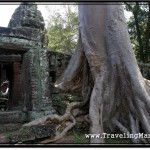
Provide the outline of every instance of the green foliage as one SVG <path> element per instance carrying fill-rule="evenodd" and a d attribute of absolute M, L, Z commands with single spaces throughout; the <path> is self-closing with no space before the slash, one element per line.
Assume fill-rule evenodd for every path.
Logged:
<path fill-rule="evenodd" d="M 134 51 L 136 56 L 137 60 L 143 62 L 150 62 L 150 49 L 149 51 L 150 45 L 150 25 L 149 14 L 150 12 L 148 2 L 126 2 L 125 9 L 128 11 L 132 12 L 133 16 L 132 17 L 131 16 L 128 22 L 128 28 L 132 45 Z"/>
<path fill-rule="evenodd" d="M 77 10 L 77 6 L 75 5 L 62 5 L 60 10 L 59 8 L 59 10 L 52 13 L 51 12 L 47 7 L 47 9 L 49 12 L 49 17 L 47 31 L 49 41 L 48 46 L 52 51 L 64 52 L 69 53 L 67 52 L 72 52 L 75 50 L 77 42 L 78 23 Z"/>
<path fill-rule="evenodd" d="M 89 143 L 89 139 L 86 139 L 85 137 L 85 133 L 81 133 L 76 131 L 73 129 L 72 131 L 71 129 L 70 135 L 74 137 L 75 141 L 74 139 L 74 143 L 78 144 L 82 144 Z"/>

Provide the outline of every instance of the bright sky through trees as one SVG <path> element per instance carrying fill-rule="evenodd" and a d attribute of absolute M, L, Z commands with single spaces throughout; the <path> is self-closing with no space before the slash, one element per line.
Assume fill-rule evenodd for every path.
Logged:
<path fill-rule="evenodd" d="M 0 22 L 0 26 L 3 27 L 7 27 L 7 26 L 12 15 L 15 10 L 18 6 L 18 4 L 17 2 L 15 6 L 13 2 L 13 5 L 6 5 L 6 3 L 4 4 L 0 3 L 0 19 L 1 17 Z M 56 11 L 61 11 L 60 9 L 60 5 L 57 4 L 56 6 L 55 2 L 53 5 L 44 5 L 45 3 L 42 5 L 38 5 L 38 10 L 40 10 L 43 16 L 45 21 L 48 19 L 48 10 L 47 12 L 46 7 L 47 6 L 51 9 L 49 10 Z M 125 17 L 128 19 L 131 15 L 131 13 L 130 12 L 126 12 L 125 10 Z"/>

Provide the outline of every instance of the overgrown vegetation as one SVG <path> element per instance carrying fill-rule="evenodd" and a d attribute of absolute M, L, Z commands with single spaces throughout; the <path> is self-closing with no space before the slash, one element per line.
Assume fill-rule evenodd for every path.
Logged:
<path fill-rule="evenodd" d="M 48 46 L 52 51 L 55 51 L 67 53 L 72 53 L 75 49 L 77 44 L 78 24 L 77 9 L 77 5 L 73 4 L 75 5 L 61 5 L 61 7 L 59 10 L 52 12 L 51 11 L 47 6 L 47 9 L 49 14 L 48 25 L 47 29 L 48 37 L 49 41 Z"/>
<path fill-rule="evenodd" d="M 53 12 L 47 7 L 47 10 L 49 14 L 48 25 L 47 30 L 49 41 L 48 47 L 52 50 L 61 52 L 66 53 L 70 53 L 74 52 L 75 49 L 77 44 L 78 28 L 78 20 L 77 5 L 62 5 L 60 9 Z M 125 2 L 125 7 L 123 8 L 127 11 L 132 12 L 133 15 L 130 18 L 127 22 L 128 24 L 128 30 L 130 35 L 132 46 L 133 49 L 135 54 L 138 61 L 146 63 L 150 62 L 150 49 L 149 51 L 150 45 L 150 2 Z"/>
<path fill-rule="evenodd" d="M 23 127 L 29 127 L 41 124 L 57 124 L 55 137 L 47 139 L 41 142 L 42 144 L 53 143 L 64 137 L 70 130 L 74 128 L 77 123 L 77 117 L 83 115 L 82 120 L 90 124 L 90 134 L 103 134 L 107 128 L 113 133 L 115 129 L 117 129 L 124 133 L 134 134 L 142 132 L 149 134 L 150 132 L 149 121 L 150 107 L 149 96 L 150 82 L 142 77 L 136 60 L 132 51 L 126 25 L 122 7 L 113 5 L 93 5 L 95 6 L 87 5 L 79 5 L 79 21 L 81 25 L 79 29 L 78 46 L 64 74 L 56 81 L 55 86 L 65 92 L 70 92 L 81 89 L 84 102 L 75 102 L 69 103 L 64 114 L 60 115 L 54 114 L 40 118 L 24 125 Z M 51 35 L 48 30 L 48 34 L 53 38 L 56 32 L 57 37 L 56 39 L 48 39 L 55 42 L 58 39 L 57 43 L 52 48 L 58 51 L 65 51 L 69 52 L 66 47 L 61 48 L 64 44 L 69 45 L 66 41 L 61 41 L 64 39 L 69 39 L 74 36 L 71 34 L 65 34 L 70 36 L 69 37 L 63 36 L 66 30 L 61 33 L 67 26 L 58 23 L 65 23 L 61 20 L 61 16 L 58 12 L 55 19 L 56 28 L 51 29 L 58 29 L 53 31 Z M 139 38 L 139 35 L 135 39 L 139 44 L 136 49 L 140 54 L 136 53 L 139 60 L 145 62 L 145 59 L 149 60 L 148 56 L 144 56 L 145 49 L 141 49 L 141 45 L 142 37 L 144 40 L 144 35 Z M 113 139 L 91 138 L 89 143 L 113 143 Z M 75 142 L 86 142 L 84 138 L 72 130 L 73 135 L 77 141 Z M 149 143 L 149 139 L 144 139 L 132 139 L 132 143 Z M 133 8 L 134 18 L 140 11 L 139 4 L 135 3 L 135 8 Z M 137 22 L 135 17 L 136 32 L 139 34 L 139 28 L 137 28 Z M 88 105 L 89 109 L 82 109 Z M 97 18 L 101 18 L 98 23 Z M 56 47 L 59 42 L 60 47 Z M 125 142 L 130 143 L 130 139 Z M 146 49 L 149 45 L 148 41 Z M 115 139 L 118 143 L 118 139 Z"/>
<path fill-rule="evenodd" d="M 128 11 L 132 12 L 133 15 L 132 15 L 127 23 L 128 23 L 128 29 L 130 36 L 131 41 L 133 50 L 134 50 L 137 60 L 141 62 L 148 63 L 150 62 L 150 2 L 125 2 L 125 9 Z"/>
<path fill-rule="evenodd" d="M 85 137 L 85 133 L 78 132 L 73 129 L 74 130 L 70 131 L 69 135 L 73 136 L 75 140 L 74 139 L 74 143 L 78 144 L 82 144 L 89 143 L 89 139 L 86 139 Z"/>

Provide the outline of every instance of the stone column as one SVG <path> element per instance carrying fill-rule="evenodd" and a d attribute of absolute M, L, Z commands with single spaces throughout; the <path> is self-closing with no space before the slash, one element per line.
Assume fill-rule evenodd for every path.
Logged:
<path fill-rule="evenodd" d="M 54 109 L 52 107 L 52 100 L 50 99 L 50 95 L 51 91 L 49 90 L 51 90 L 50 85 L 51 79 L 49 75 L 49 62 L 47 54 L 47 49 L 39 49 L 40 64 L 41 72 L 41 84 L 42 96 L 43 108 L 45 112 L 45 114 L 50 114 L 54 112 Z"/>
<path fill-rule="evenodd" d="M 28 52 L 28 54 L 30 62 L 30 74 L 31 96 L 32 112 L 30 113 L 31 119 L 39 118 L 40 117 L 46 115 L 51 114 L 55 111 L 54 110 L 52 106 L 52 102 L 49 97 L 50 97 L 50 88 L 49 83 L 50 85 L 50 80 L 48 70 L 48 61 L 46 53 L 46 49 L 42 49 L 39 47 L 31 49 Z"/>
<path fill-rule="evenodd" d="M 20 90 L 20 62 L 14 62 L 13 65 L 13 78 L 12 93 L 12 107 L 17 107 L 18 106 L 21 99 Z"/>

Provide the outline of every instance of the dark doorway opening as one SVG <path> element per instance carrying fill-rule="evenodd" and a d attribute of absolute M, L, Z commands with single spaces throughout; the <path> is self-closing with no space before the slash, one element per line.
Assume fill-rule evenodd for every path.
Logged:
<path fill-rule="evenodd" d="M 7 111 L 9 108 L 11 104 L 12 98 L 12 92 L 13 76 L 13 67 L 12 63 L 0 63 L 0 111 Z"/>
<path fill-rule="evenodd" d="M 56 71 L 50 71 L 50 75 L 52 79 L 52 83 L 55 83 L 56 79 Z"/>

